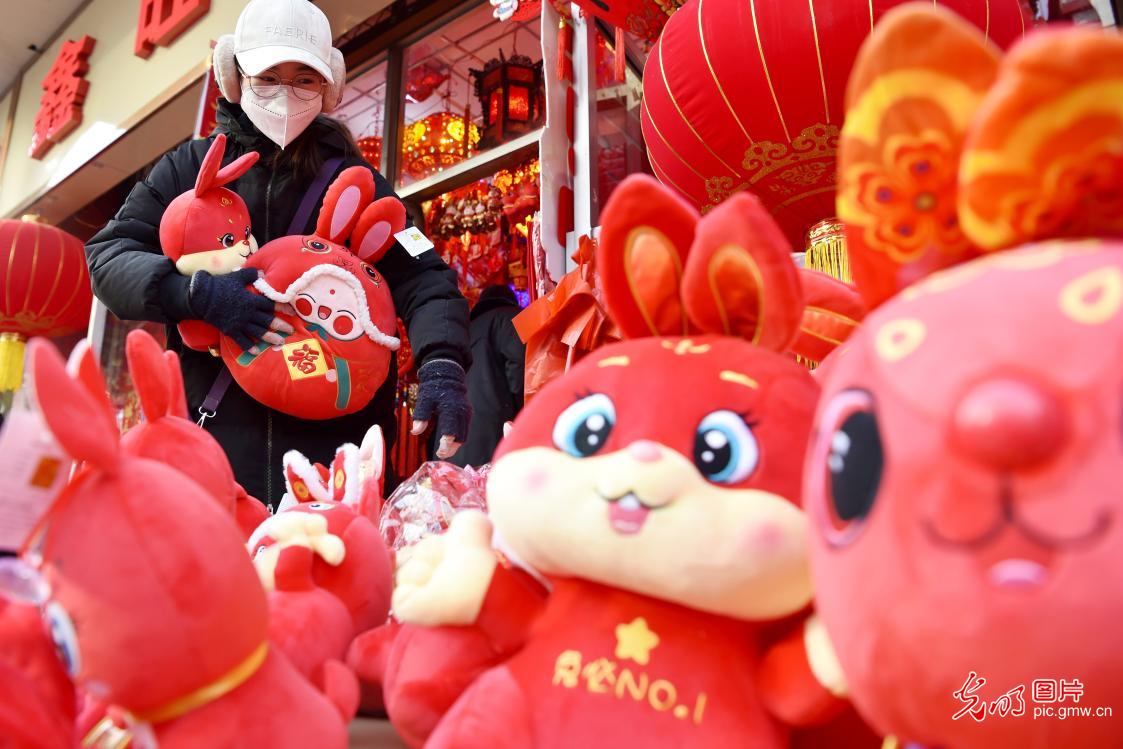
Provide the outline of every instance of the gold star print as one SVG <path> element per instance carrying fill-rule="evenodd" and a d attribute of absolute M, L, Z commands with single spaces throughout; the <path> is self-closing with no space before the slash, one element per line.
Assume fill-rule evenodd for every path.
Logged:
<path fill-rule="evenodd" d="M 650 658 L 650 651 L 658 645 L 659 641 L 658 635 L 649 629 L 646 620 L 642 617 L 638 617 L 629 623 L 617 625 L 615 629 L 617 644 L 615 651 L 615 657 L 622 659 L 629 658 L 641 665 L 648 665 Z"/>

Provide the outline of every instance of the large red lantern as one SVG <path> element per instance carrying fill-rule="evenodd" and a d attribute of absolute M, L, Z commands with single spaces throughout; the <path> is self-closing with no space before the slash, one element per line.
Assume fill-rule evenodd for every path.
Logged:
<path fill-rule="evenodd" d="M 690 0 L 671 17 L 648 59 L 643 78 L 642 129 L 655 175 L 705 212 L 739 190 L 751 190 L 763 201 L 795 246 L 802 249 L 809 228 L 835 215 L 836 149 L 843 117 L 846 84 L 859 47 L 879 17 L 903 0 Z M 1031 23 L 1020 0 L 938 0 L 938 4 L 953 10 L 976 25 L 991 40 L 1004 48 L 1022 36 Z"/>
<path fill-rule="evenodd" d="M 0 391 L 17 389 L 21 382 L 23 345 L 27 338 L 36 336 L 57 337 L 84 330 L 88 322 L 92 298 L 90 282 L 82 242 L 71 234 L 41 222 L 37 217 L 26 216 L 21 220 L 0 219 Z"/>

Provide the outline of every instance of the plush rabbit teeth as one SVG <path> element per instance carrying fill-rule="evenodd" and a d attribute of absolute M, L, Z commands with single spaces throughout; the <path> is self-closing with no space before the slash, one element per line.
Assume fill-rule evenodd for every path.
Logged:
<path fill-rule="evenodd" d="M 633 493 L 630 493 L 608 504 L 608 510 L 609 522 L 613 530 L 623 535 L 632 535 L 640 532 L 650 511 L 647 507 L 643 505 Z"/>

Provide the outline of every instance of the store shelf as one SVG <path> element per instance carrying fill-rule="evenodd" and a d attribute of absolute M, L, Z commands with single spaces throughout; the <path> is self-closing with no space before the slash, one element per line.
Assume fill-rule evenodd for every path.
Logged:
<path fill-rule="evenodd" d="M 500 170 L 520 163 L 530 156 L 538 156 L 538 144 L 544 130 L 540 128 L 502 145 L 487 151 L 420 181 L 397 189 L 398 196 L 403 199 L 411 199 L 419 203 L 444 193 L 488 176 Z"/>

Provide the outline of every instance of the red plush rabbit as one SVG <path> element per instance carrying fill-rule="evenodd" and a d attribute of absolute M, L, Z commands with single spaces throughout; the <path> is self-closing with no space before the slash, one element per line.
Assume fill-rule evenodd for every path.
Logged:
<path fill-rule="evenodd" d="M 907 746 L 970 749 L 1123 747 L 1123 648 L 1117 631 L 1123 616 L 1123 450 L 1123 68 L 1123 38 L 1097 30 L 1069 29 L 1031 35 L 1003 59 L 976 30 L 947 13 L 911 7 L 887 15 L 865 44 L 852 75 L 840 151 L 840 215 L 845 219 L 855 279 L 875 310 L 828 366 L 805 481 L 817 605 L 860 710 L 874 726 Z"/>
<path fill-rule="evenodd" d="M 275 302 L 292 306 L 296 314 L 278 313 L 296 330 L 280 345 L 246 351 L 224 335 L 221 344 L 222 357 L 245 392 L 269 407 L 301 418 L 324 419 L 352 413 L 366 406 L 386 377 L 393 354 L 401 342 L 386 331 L 394 331 L 397 317 L 386 281 L 373 266 L 395 241 L 394 235 L 405 226 L 405 210 L 400 200 L 391 196 L 374 201 L 374 179 L 366 167 L 345 169 L 327 190 L 314 235 L 281 237 L 268 243 L 250 258 L 246 266 L 263 272 L 252 288 Z"/>
<path fill-rule="evenodd" d="M 108 400 L 72 380 L 55 348 L 41 339 L 29 346 L 30 377 L 48 427 L 65 450 L 84 465 L 54 503 L 29 540 L 28 557 L 37 560 L 50 592 L 43 610 L 60 655 L 77 684 L 129 724 L 134 746 L 159 746 L 163 749 L 210 747 L 346 747 L 346 728 L 334 708 L 280 655 L 270 650 L 267 640 L 268 615 L 264 593 L 235 524 L 202 488 L 166 464 L 131 455 L 121 447 Z M 83 366 L 95 366 L 88 348 Z"/>
<path fill-rule="evenodd" d="M 168 206 L 161 220 L 159 229 L 161 245 L 165 255 L 172 259 L 180 273 L 189 276 L 201 270 L 214 275 L 226 274 L 243 267 L 250 256 L 257 251 L 257 244 L 252 234 L 248 210 L 240 196 L 224 186 L 245 174 L 259 158 L 259 153 L 250 151 L 222 168 L 226 136 L 219 133 L 215 138 L 201 164 L 194 189 L 179 195 Z M 185 321 L 178 326 L 185 344 L 200 351 L 218 345 L 219 333 L 214 327 L 200 321 Z"/>
<path fill-rule="evenodd" d="M 187 473 L 234 518 L 246 539 L 270 514 L 264 503 L 248 496 L 237 482 L 224 451 L 211 435 L 188 418 L 179 362 L 174 352 L 163 351 L 152 336 L 141 330 L 134 330 L 127 335 L 126 354 L 129 368 L 146 420 L 125 434 L 122 440 L 122 448 L 131 454 L 163 462 Z M 95 394 L 104 391 L 104 383 L 95 365 L 80 374 Z"/>
<path fill-rule="evenodd" d="M 606 208 L 598 259 L 607 307 L 628 340 L 598 350 L 540 392 L 522 413 L 499 450 L 488 484 L 489 511 L 500 549 L 546 576 L 553 586 L 546 603 L 496 559 L 487 517 L 471 511 L 457 515 L 448 533 L 421 541 L 398 570 L 393 609 L 400 619 L 417 624 L 472 624 L 482 627 L 493 647 L 515 652 L 502 664 L 477 679 L 437 727 L 427 747 L 785 747 L 790 726 L 825 719 L 841 708 L 841 684 L 820 624 L 804 615 L 811 596 L 804 515 L 799 507 L 800 462 L 819 388 L 805 369 L 780 353 L 797 337 L 804 310 L 799 277 L 782 234 L 753 196 L 738 194 L 704 218 L 652 179 L 633 175 L 618 187 Z"/>

